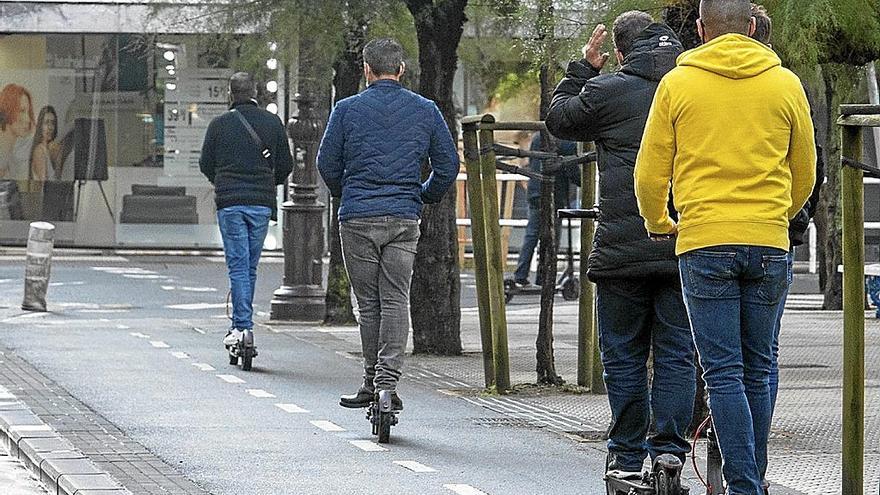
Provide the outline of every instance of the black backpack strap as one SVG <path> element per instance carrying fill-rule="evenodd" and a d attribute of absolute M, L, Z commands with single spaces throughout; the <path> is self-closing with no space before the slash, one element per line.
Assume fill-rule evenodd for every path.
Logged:
<path fill-rule="evenodd" d="M 271 151 L 265 146 L 257 133 L 243 115 L 237 110 L 234 109 L 230 111 L 237 116 L 251 137 L 254 142 L 261 151 L 261 154 L 270 166 L 272 166 L 272 162 L 270 161 L 272 157 Z"/>

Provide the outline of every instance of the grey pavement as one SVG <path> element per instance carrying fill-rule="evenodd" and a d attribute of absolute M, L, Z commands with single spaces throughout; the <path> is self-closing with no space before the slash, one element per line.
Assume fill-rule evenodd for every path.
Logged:
<path fill-rule="evenodd" d="M 269 258 L 261 265 L 257 293 L 259 357 L 251 374 L 229 366 L 218 340 L 225 332 L 225 269 L 216 256 L 132 256 L 59 253 L 54 263 L 48 313 L 21 312 L 23 257 L 15 251 L 0 257 L 0 346 L 16 371 L 0 368 L 0 383 L 11 390 L 16 382 L 37 415 L 68 438 L 134 493 L 371 493 L 378 482 L 394 493 L 601 494 L 602 436 L 610 418 L 605 397 L 524 385 L 510 396 L 484 395 L 472 275 L 463 274 L 462 326 L 463 356 L 450 358 L 409 356 L 401 391 L 407 407 L 386 451 L 376 451 L 362 412 L 337 408 L 335 398 L 355 387 L 359 373 L 357 328 L 268 323 L 268 300 L 281 279 L 281 258 Z M 781 346 L 782 387 L 771 442 L 770 477 L 774 495 L 840 493 L 841 314 L 790 309 L 784 319 Z M 512 378 L 517 384 L 533 383 L 537 298 L 517 297 L 508 307 Z M 880 323 L 867 320 L 868 358 L 866 484 L 874 494 L 880 473 L 880 425 L 877 418 L 880 380 Z M 577 306 L 557 299 L 555 340 L 558 372 L 570 382 L 576 377 Z M 816 295 L 794 295 L 792 309 L 815 306 Z M 693 493 L 703 493 L 691 468 L 687 474 Z M 798 286 L 810 291 L 810 277 L 803 276 Z M 698 465 L 705 446 L 697 442 Z"/>
<path fill-rule="evenodd" d="M 0 493 L 10 495 L 47 495 L 47 490 L 41 485 L 39 481 L 30 474 L 19 460 L 13 457 L 0 445 Z"/>

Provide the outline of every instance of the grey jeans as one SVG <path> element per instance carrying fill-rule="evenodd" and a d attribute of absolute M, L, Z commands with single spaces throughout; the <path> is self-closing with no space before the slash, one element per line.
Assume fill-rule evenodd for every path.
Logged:
<path fill-rule="evenodd" d="M 418 221 L 387 216 L 346 220 L 340 224 L 340 232 L 345 264 L 357 302 L 364 363 L 364 384 L 367 389 L 394 390 L 400 376 L 410 324 L 409 315 L 409 293 L 416 250 L 420 234 Z"/>

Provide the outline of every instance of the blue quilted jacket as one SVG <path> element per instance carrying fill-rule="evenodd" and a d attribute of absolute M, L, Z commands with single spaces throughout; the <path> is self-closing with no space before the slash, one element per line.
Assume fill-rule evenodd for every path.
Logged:
<path fill-rule="evenodd" d="M 339 101 L 332 112 L 319 149 L 317 160 L 320 173 L 333 196 L 341 198 L 339 220 L 378 216 L 392 216 L 411 219 L 419 219 L 423 203 L 438 203 L 455 180 L 460 167 L 457 149 L 443 117 L 435 103 L 402 87 L 398 82 L 379 79 L 359 94 Z M 426 159 L 430 159 L 431 174 L 422 182 L 421 168 Z"/>

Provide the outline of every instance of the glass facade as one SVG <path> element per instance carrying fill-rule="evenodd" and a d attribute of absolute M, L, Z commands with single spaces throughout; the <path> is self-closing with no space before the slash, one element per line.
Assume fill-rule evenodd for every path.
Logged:
<path fill-rule="evenodd" d="M 226 84 L 236 57 L 236 47 L 209 35 L 81 34 L 20 34 L 0 36 L 0 244 L 26 244 L 29 222 L 43 219 L 56 225 L 56 245 L 100 247 L 221 247 L 213 199 L 213 188 L 200 173 L 198 163 L 203 136 L 209 121 L 227 109 Z M 266 248 L 277 248 L 281 239 L 280 227 L 272 227 Z"/>

